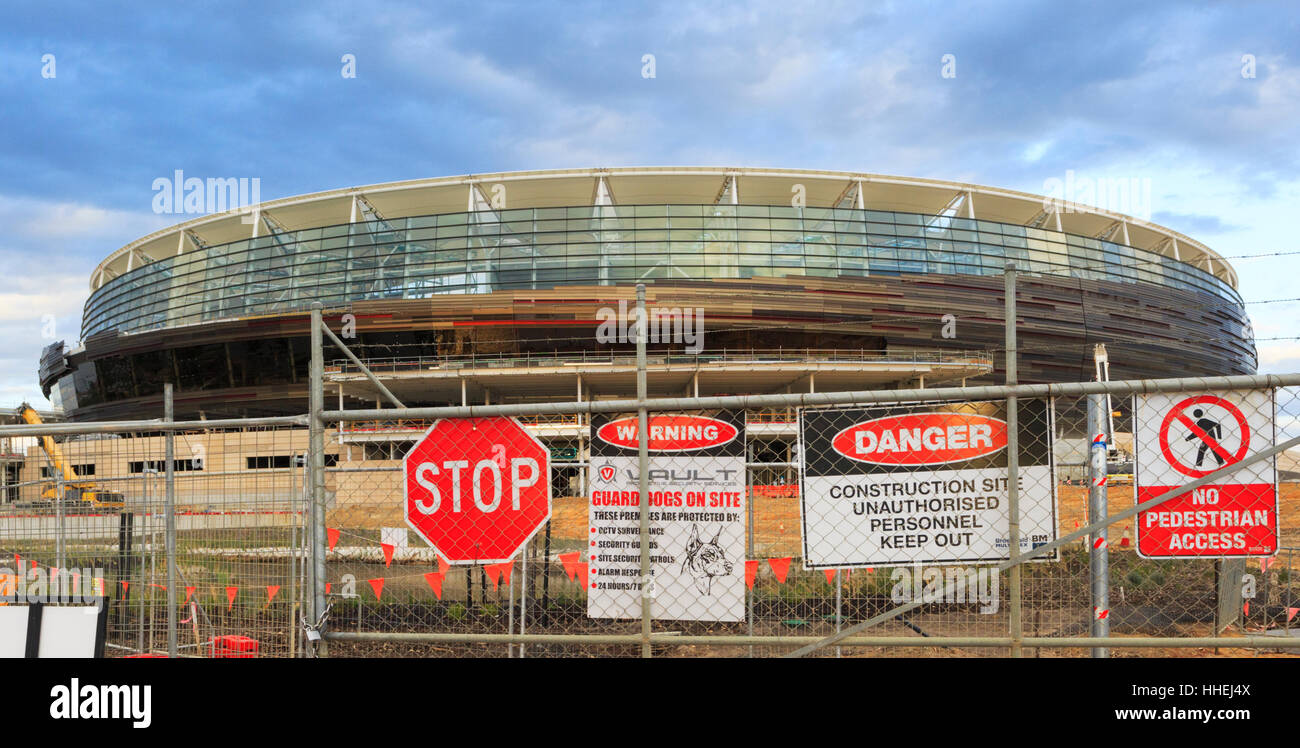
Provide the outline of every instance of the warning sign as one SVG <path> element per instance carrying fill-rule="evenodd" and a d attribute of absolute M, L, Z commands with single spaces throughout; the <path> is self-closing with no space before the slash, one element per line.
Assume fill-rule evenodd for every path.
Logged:
<path fill-rule="evenodd" d="M 1139 504 L 1274 446 L 1274 400 L 1270 390 L 1246 390 L 1199 393 L 1166 393 L 1138 396 L 1135 407 L 1136 499 Z M 1185 557 L 1272 556 L 1277 550 L 1278 506 L 1275 460 L 1267 459 L 1246 467 L 1228 476 L 1138 515 L 1138 553 L 1144 557 L 1165 558 Z"/>
<path fill-rule="evenodd" d="M 671 620 L 742 621 L 745 613 L 744 561 L 745 549 L 745 423 L 743 411 L 724 410 L 708 414 L 658 413 L 648 415 L 647 426 L 650 578 L 642 578 L 640 567 L 640 525 L 637 415 L 592 415 L 591 428 L 588 616 L 594 618 L 635 618 L 641 615 L 642 595 L 650 597 L 652 617 Z"/>
<path fill-rule="evenodd" d="M 1006 468 L 1008 435 L 1004 402 L 980 402 L 871 408 L 803 409 L 800 414 L 801 462 L 801 517 L 806 568 L 827 568 L 987 562 L 1009 559 Z M 1047 400 L 1022 401 L 1019 409 L 1021 548 L 1023 552 L 1056 539 L 1056 500 L 1052 468 L 1051 407 Z"/>

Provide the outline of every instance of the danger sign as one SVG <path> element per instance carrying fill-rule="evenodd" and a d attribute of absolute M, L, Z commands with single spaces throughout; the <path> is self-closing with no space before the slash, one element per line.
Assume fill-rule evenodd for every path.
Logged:
<path fill-rule="evenodd" d="M 1141 503 L 1270 448 L 1274 443 L 1274 401 L 1269 390 L 1249 390 L 1196 393 L 1167 393 L 1139 396 L 1135 405 L 1136 501 Z M 1138 553 L 1144 557 L 1163 558 L 1185 557 L 1272 556 L 1277 550 L 1278 504 L 1275 461 L 1271 458 L 1248 466 L 1224 478 L 1138 515 Z"/>
<path fill-rule="evenodd" d="M 802 409 L 800 418 L 802 489 L 800 493 L 805 565 L 807 569 L 988 562 L 1009 558 L 1007 453 L 1008 433 L 1006 405 L 998 402 L 861 408 Z M 1052 463 L 1052 409 L 1046 399 L 1021 402 L 1018 437 L 1020 446 L 1021 552 L 1057 539 L 1056 500 Z"/>

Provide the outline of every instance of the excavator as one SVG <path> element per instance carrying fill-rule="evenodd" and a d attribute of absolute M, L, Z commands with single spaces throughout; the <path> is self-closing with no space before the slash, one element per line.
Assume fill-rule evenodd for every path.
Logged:
<path fill-rule="evenodd" d="M 62 452 L 52 436 L 39 437 L 41 446 L 56 470 L 60 472 L 63 478 L 63 493 L 65 505 L 88 510 L 116 510 L 124 507 L 124 497 L 123 493 L 100 490 L 94 483 L 79 479 L 74 470 L 66 461 Z M 24 402 L 18 409 L 18 414 L 29 424 L 37 425 L 43 422 L 36 410 Z M 52 503 L 59 501 L 59 489 L 56 483 L 43 488 L 40 497 L 41 503 Z"/>

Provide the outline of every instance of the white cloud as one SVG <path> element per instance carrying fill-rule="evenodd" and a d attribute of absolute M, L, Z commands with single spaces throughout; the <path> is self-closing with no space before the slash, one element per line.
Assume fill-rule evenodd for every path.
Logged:
<path fill-rule="evenodd" d="M 0 293 L 0 323 L 35 320 L 37 325 L 45 315 L 54 315 L 57 319 L 79 314 L 88 294 L 84 280 L 80 276 L 48 275 L 41 277 L 24 276 L 21 280 L 23 286 L 38 285 L 43 279 L 48 281 L 48 290 L 41 291 Z"/>
<path fill-rule="evenodd" d="M 10 239 L 5 243 L 12 243 L 15 237 L 37 240 L 53 240 L 107 236 L 128 236 L 132 238 L 145 235 L 170 224 L 169 217 L 151 213 L 114 210 L 83 203 L 49 201 L 10 196 L 0 196 L 0 220 L 9 229 Z M 105 256 L 117 247 L 105 246 Z"/>
<path fill-rule="evenodd" d="M 0 361 L 0 406 L 5 407 L 26 400 L 46 406 L 36 378 L 42 348 L 60 339 L 73 348 L 80 339 L 80 315 L 89 293 L 88 280 L 95 263 L 123 244 L 168 224 L 170 218 L 145 212 L 122 211 L 74 201 L 56 201 L 0 195 L 0 224 L 8 228 L 0 240 L 0 262 L 6 269 L 5 284 L 0 290 L 0 336 L 7 344 Z"/>
<path fill-rule="evenodd" d="M 1300 372 L 1300 341 L 1264 341 L 1258 343 L 1259 363 L 1259 372 L 1264 373 L 1291 373 Z"/>

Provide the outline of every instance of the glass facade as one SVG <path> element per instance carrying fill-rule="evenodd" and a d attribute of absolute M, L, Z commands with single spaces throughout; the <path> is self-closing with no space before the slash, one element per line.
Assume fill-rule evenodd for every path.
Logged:
<path fill-rule="evenodd" d="M 194 250 L 152 262 L 108 281 L 88 298 L 83 317 L 83 338 L 108 330 L 142 331 L 244 316 L 302 311 L 316 300 L 333 307 L 364 299 L 401 299 L 571 285 L 630 284 L 641 280 L 747 278 L 787 276 L 859 277 L 925 273 L 999 275 L 1010 258 L 1026 273 L 1158 285 L 1213 294 L 1239 306 L 1241 297 L 1225 282 L 1185 263 L 1145 250 L 1049 230 L 964 218 L 866 210 L 733 205 L 665 205 L 661 204 L 531 209 L 445 214 L 319 227 Z M 212 376 L 210 368 L 195 376 Z"/>

